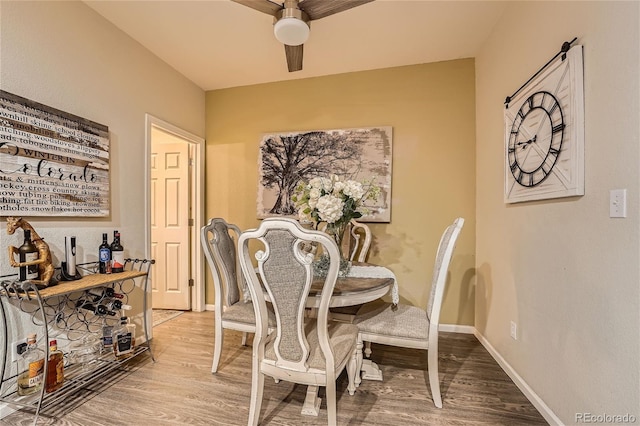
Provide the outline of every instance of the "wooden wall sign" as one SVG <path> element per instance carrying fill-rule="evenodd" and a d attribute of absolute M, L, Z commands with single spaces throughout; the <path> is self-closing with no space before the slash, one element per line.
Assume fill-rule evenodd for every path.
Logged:
<path fill-rule="evenodd" d="M 109 215 L 109 136 L 108 127 L 91 121 L 0 90 L 0 216 L 55 216 L 100 217 Z"/>

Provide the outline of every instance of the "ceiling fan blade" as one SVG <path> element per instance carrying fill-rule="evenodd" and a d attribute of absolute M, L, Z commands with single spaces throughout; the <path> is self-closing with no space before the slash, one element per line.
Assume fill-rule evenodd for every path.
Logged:
<path fill-rule="evenodd" d="M 301 0 L 298 5 L 298 7 L 308 14 L 311 20 L 315 20 L 365 4 L 375 0 L 342 0 L 338 1 L 316 0 Z"/>
<path fill-rule="evenodd" d="M 297 71 L 302 70 L 303 58 L 303 45 L 293 46 L 285 45 L 285 50 L 288 68 L 288 72 L 293 72 Z"/>
<path fill-rule="evenodd" d="M 272 16 L 276 16 L 277 12 L 283 9 L 283 5 L 269 0 L 231 0 L 233 1 L 258 11 L 268 14 Z"/>

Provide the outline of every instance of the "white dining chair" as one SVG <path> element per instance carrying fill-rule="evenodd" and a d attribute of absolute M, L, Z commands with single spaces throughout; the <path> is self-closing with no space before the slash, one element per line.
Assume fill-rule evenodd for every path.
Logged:
<path fill-rule="evenodd" d="M 224 330 L 229 329 L 242 332 L 242 346 L 246 345 L 247 334 L 255 332 L 255 317 L 253 305 L 248 298 L 248 290 L 240 272 L 236 254 L 236 243 L 241 231 L 236 225 L 228 223 L 223 218 L 211 218 L 207 225 L 201 227 L 201 242 L 214 283 L 215 301 L 214 307 L 215 335 L 213 359 L 211 372 L 216 373 L 218 368 L 224 339 Z M 274 319 L 271 314 L 271 326 L 275 325 Z"/>
<path fill-rule="evenodd" d="M 345 228 L 345 233 L 342 239 L 342 249 L 344 253 L 348 253 L 349 259 L 351 261 L 365 262 L 371 246 L 372 236 L 369 226 L 361 222 L 360 223 L 353 218 Z M 325 233 L 328 225 L 326 222 L 322 222 L 317 225 L 317 229 Z"/>
<path fill-rule="evenodd" d="M 349 379 L 348 390 L 352 395 L 355 391 L 357 327 L 351 324 L 328 321 L 328 309 L 338 274 L 340 257 L 337 246 L 333 239 L 323 232 L 305 229 L 295 220 L 283 218 L 269 218 L 262 221 L 258 229 L 243 232 L 238 241 L 241 268 L 246 277 L 254 306 L 257 323 L 253 345 L 252 384 L 248 425 L 258 425 L 263 396 L 265 374 L 275 379 L 314 386 L 325 386 L 328 424 L 335 425 L 337 420 L 336 391 L 336 379 L 346 367 Z M 305 318 L 305 307 L 313 279 L 313 254 L 303 251 L 303 245 L 316 242 L 329 257 L 330 265 L 323 285 L 317 318 Z M 267 298 L 271 302 L 276 318 L 276 329 L 270 332 L 267 326 Z M 249 246 L 255 250 L 256 268 L 251 258 Z"/>
<path fill-rule="evenodd" d="M 400 303 L 394 311 L 392 304 L 380 300 L 363 305 L 359 310 L 353 322 L 359 328 L 358 343 L 358 372 L 361 368 L 363 359 L 361 348 L 363 342 L 369 342 L 400 347 L 428 350 L 428 368 L 429 380 L 433 401 L 436 407 L 442 408 L 442 403 L 438 372 L 438 335 L 440 312 L 447 279 L 447 273 L 457 239 L 464 223 L 464 218 L 458 218 L 446 228 L 441 238 L 437 251 L 431 285 L 430 295 L 426 309 Z M 370 351 L 365 351 L 366 355 L 370 355 Z M 359 378 L 356 378 L 356 384 L 359 384 Z"/>
<path fill-rule="evenodd" d="M 352 218 L 350 222 L 350 230 L 349 232 L 351 237 L 350 246 L 350 260 L 352 261 L 365 262 L 367 258 L 371 245 L 372 239 L 372 234 L 369 226 Z"/>

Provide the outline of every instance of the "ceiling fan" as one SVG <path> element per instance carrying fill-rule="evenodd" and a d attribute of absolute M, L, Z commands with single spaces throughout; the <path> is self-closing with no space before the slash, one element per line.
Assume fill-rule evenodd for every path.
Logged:
<path fill-rule="evenodd" d="M 302 70 L 303 54 L 303 43 L 307 40 L 310 30 L 310 21 L 320 19 L 367 3 L 374 0 L 286 0 L 282 3 L 269 0 L 231 0 L 235 2 L 270 15 L 274 16 L 274 32 L 277 39 L 284 44 L 288 68 L 289 72 Z"/>

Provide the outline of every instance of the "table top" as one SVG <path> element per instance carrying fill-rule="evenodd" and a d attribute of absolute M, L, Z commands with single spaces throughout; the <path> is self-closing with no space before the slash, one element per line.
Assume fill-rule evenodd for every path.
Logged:
<path fill-rule="evenodd" d="M 330 304 L 330 307 L 340 307 L 357 305 L 377 299 L 383 296 L 389 292 L 393 286 L 395 281 L 393 277 L 347 276 L 345 277 L 338 277 Z M 312 284 L 307 303 L 307 307 L 319 307 L 322 288 L 324 281 L 322 278 L 317 278 Z M 354 265 L 361 266 L 375 266 L 355 262 Z"/>
<path fill-rule="evenodd" d="M 330 307 L 341 307 L 358 305 L 375 300 L 385 295 L 391 290 L 393 302 L 397 304 L 397 286 L 394 274 L 387 268 L 376 265 L 358 262 L 352 262 L 352 267 L 349 273 L 346 277 L 338 277 L 336 283 L 330 303 Z M 311 286 L 307 300 L 306 308 L 318 308 L 320 305 L 321 294 L 324 283 L 324 278 L 315 278 Z M 376 271 L 371 273 L 363 273 L 363 268 L 356 272 L 353 266 L 366 268 L 373 267 L 370 271 Z M 265 292 L 266 301 L 270 300 L 267 292 Z M 259 273 L 257 278 L 260 279 Z"/>

